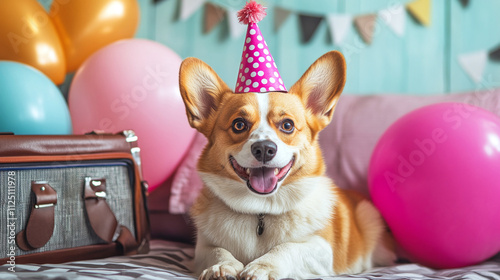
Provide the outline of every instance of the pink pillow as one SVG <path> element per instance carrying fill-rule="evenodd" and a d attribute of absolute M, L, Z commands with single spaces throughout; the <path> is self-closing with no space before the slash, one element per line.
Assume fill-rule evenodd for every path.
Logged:
<path fill-rule="evenodd" d="M 331 124 L 321 132 L 319 142 L 322 147 L 327 169 L 327 175 L 331 177 L 339 187 L 358 190 L 368 196 L 367 174 L 370 157 L 376 143 L 385 130 L 395 121 L 405 114 L 419 107 L 440 102 L 463 102 L 482 107 L 500 116 L 500 89 L 486 91 L 444 95 L 422 96 L 398 95 L 379 95 L 359 96 L 346 94 L 341 97 L 337 107 Z M 198 133 L 190 148 L 190 152 L 184 158 L 174 176 L 172 182 L 169 209 L 170 213 L 175 214 L 186 213 L 194 201 L 203 184 L 196 171 L 196 162 L 207 141 L 204 136 Z"/>
<path fill-rule="evenodd" d="M 371 154 L 378 140 L 388 127 L 399 118 L 414 109 L 435 103 L 448 102 L 464 102 L 484 108 L 500 116 L 500 89 L 487 91 L 457 94 L 424 96 L 394 95 L 383 95 L 361 96 L 346 95 L 342 96 L 337 107 L 331 124 L 321 132 L 319 139 L 327 166 L 327 175 L 333 179 L 338 186 L 348 189 L 354 189 L 368 196 L 368 189 L 367 176 Z"/>
<path fill-rule="evenodd" d="M 196 169 L 198 159 L 204 147 L 208 142 L 204 135 L 198 132 L 197 132 L 187 154 L 180 164 L 173 177 L 169 207 L 169 212 L 173 214 L 180 214 L 187 213 L 197 196 L 202 186 L 202 182 Z"/>

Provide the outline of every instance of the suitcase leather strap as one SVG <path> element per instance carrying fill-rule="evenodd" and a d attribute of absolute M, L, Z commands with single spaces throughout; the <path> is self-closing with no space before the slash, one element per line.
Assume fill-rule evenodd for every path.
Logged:
<path fill-rule="evenodd" d="M 19 248 L 26 251 L 39 248 L 45 245 L 50 239 L 53 233 L 54 227 L 55 206 L 57 203 L 57 192 L 46 182 L 42 182 L 32 181 L 31 188 L 32 192 L 35 196 L 35 203 L 31 211 L 26 228 L 16 235 L 16 242 Z"/>
<path fill-rule="evenodd" d="M 116 241 L 120 246 L 124 255 L 135 253 L 138 247 L 137 242 L 128 228 L 122 225 L 119 225 L 116 217 L 106 201 L 106 179 L 95 179 L 88 177 L 85 178 L 84 196 L 86 211 L 90 224 L 96 235 L 106 242 L 109 243 Z"/>

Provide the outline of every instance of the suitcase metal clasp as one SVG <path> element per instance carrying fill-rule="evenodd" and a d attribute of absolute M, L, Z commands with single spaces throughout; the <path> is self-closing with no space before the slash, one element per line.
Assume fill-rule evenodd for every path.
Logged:
<path fill-rule="evenodd" d="M 85 177 L 85 198 L 89 198 L 106 199 L 107 195 L 105 189 L 105 179 L 93 179 L 90 177 Z"/>

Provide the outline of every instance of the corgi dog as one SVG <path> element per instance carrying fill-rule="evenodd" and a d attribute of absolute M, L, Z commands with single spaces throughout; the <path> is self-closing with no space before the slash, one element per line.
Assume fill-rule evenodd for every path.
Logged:
<path fill-rule="evenodd" d="M 197 234 L 195 253 L 195 268 L 200 280 L 217 279 L 270 279 L 293 278 L 297 279 L 346 273 L 358 273 L 378 265 L 390 265 L 395 259 L 383 219 L 371 202 L 356 193 L 339 189 L 325 174 L 325 165 L 318 142 L 319 132 L 329 124 L 346 79 L 346 66 L 342 54 L 332 50 L 316 60 L 288 92 L 248 93 L 234 93 L 207 64 L 196 58 L 185 58 L 180 68 L 180 90 L 190 125 L 206 136 L 208 143 L 201 154 L 197 167 L 204 186 L 191 211 Z"/>

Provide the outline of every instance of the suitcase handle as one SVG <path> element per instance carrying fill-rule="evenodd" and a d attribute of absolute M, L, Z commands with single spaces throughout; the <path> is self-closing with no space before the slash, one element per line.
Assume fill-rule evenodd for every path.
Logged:
<path fill-rule="evenodd" d="M 32 181 L 31 188 L 35 196 L 35 203 L 31 211 L 26 228 L 16 235 L 16 242 L 19 248 L 25 251 L 33 250 L 44 246 L 49 241 L 52 236 L 54 228 L 55 205 L 57 204 L 57 192 L 50 186 L 48 182 Z"/>
<path fill-rule="evenodd" d="M 118 222 L 114 214 L 106 201 L 106 179 L 93 179 L 90 177 L 86 177 L 85 180 L 84 193 L 84 197 L 86 212 L 92 228 L 99 238 L 108 243 L 112 242 L 116 230 L 118 226 Z"/>
<path fill-rule="evenodd" d="M 94 231 L 100 238 L 108 243 L 115 241 L 121 246 L 122 252 L 125 255 L 135 253 L 138 247 L 137 242 L 128 228 L 119 224 L 113 212 L 106 201 L 106 178 L 94 179 L 90 177 L 86 177 L 85 180 L 84 193 L 84 197 L 86 212 L 92 228 Z"/>

